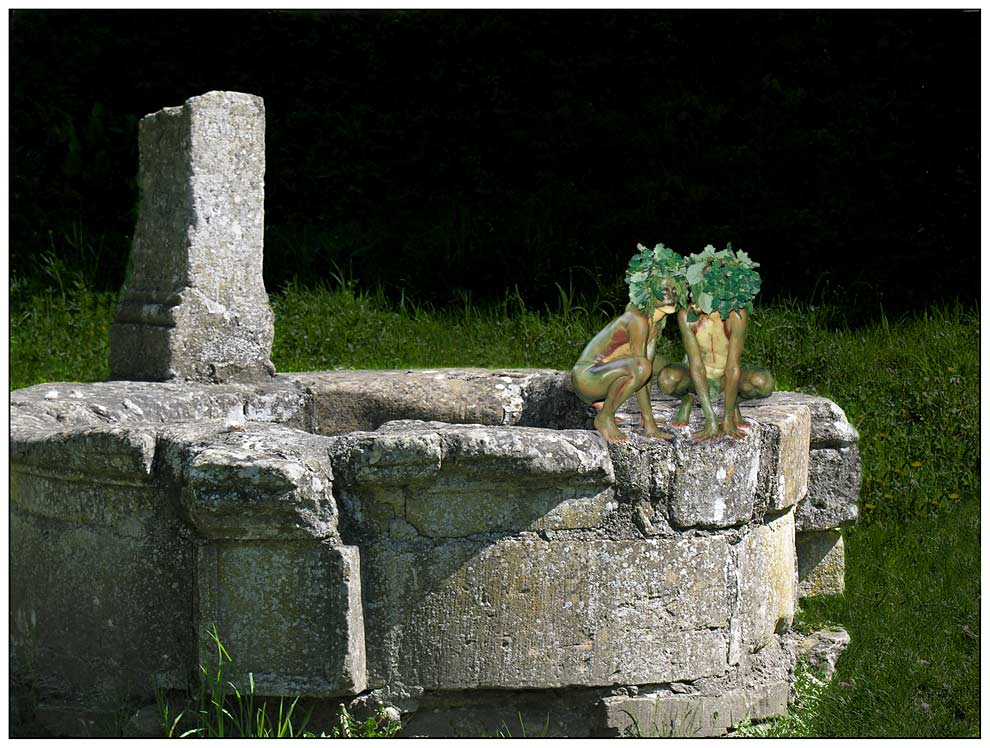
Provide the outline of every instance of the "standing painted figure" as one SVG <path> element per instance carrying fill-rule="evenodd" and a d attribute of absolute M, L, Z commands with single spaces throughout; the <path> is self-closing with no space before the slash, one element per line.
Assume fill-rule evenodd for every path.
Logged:
<path fill-rule="evenodd" d="M 686 355 L 686 362 L 667 365 L 657 375 L 658 388 L 667 395 L 680 396 L 683 400 L 672 424 L 680 426 L 687 425 L 696 395 L 705 417 L 705 424 L 702 430 L 691 435 L 696 439 L 710 439 L 720 435 L 742 438 L 747 427 L 737 404 L 742 400 L 768 397 L 773 392 L 774 378 L 769 371 L 761 367 L 741 365 L 741 358 L 754 298 L 760 287 L 760 277 L 753 268 L 758 267 L 743 251 L 733 252 L 730 245 L 718 253 L 709 245 L 702 253 L 690 255 L 686 261 L 686 279 L 691 289 L 689 302 L 678 309 L 677 319 Z M 720 392 L 726 393 L 721 421 L 717 422 L 713 406 Z"/>
<path fill-rule="evenodd" d="M 651 250 L 639 244 L 640 252 L 631 259 L 626 277 L 630 290 L 630 303 L 623 314 L 611 321 L 588 343 L 572 370 L 572 385 L 579 397 L 599 410 L 594 421 L 595 427 L 607 441 L 623 441 L 628 438 L 616 427 L 615 411 L 635 393 L 642 415 L 643 430 L 646 437 L 672 439 L 671 435 L 660 432 L 655 421 L 650 400 L 649 388 L 653 377 L 666 363 L 665 359 L 656 356 L 657 339 L 666 322 L 665 316 L 675 311 L 677 300 L 675 277 L 682 271 L 683 257 L 660 244 Z"/>

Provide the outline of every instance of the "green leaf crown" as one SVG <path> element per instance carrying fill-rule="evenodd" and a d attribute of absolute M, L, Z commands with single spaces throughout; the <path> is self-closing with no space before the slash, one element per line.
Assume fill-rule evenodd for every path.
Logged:
<path fill-rule="evenodd" d="M 649 316 L 653 314 L 657 302 L 664 298 L 664 280 L 669 279 L 673 283 L 674 293 L 679 301 L 687 299 L 687 286 L 684 280 L 684 258 L 676 252 L 660 243 L 651 250 L 641 244 L 637 245 L 639 252 L 630 259 L 625 279 L 628 285 L 630 302 Z"/>
<path fill-rule="evenodd" d="M 706 246 L 702 252 L 690 255 L 685 259 L 684 276 L 690 290 L 690 301 L 706 314 L 718 311 L 722 319 L 726 319 L 731 311 L 745 309 L 752 314 L 753 308 L 752 301 L 759 291 L 761 283 L 760 275 L 754 269 L 760 265 L 752 260 L 743 250 L 733 251 L 729 243 L 724 250 L 716 251 L 712 245 Z M 679 302 L 686 306 L 688 298 L 679 296 Z"/>

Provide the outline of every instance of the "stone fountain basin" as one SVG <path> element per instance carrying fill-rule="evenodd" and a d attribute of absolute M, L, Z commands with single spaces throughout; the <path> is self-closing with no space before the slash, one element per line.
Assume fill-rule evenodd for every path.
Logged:
<path fill-rule="evenodd" d="M 569 373 L 550 370 L 341 371 L 279 375 L 266 385 L 117 382 L 47 384 L 11 392 L 11 676 L 37 690 L 40 708 L 86 711 L 124 703 L 153 703 L 156 689 L 188 689 L 196 683 L 200 635 L 212 624 L 260 694 L 391 703 L 410 713 L 413 732 L 483 734 L 496 714 L 514 724 L 522 692 L 544 694 L 533 709 L 553 712 L 551 734 L 615 734 L 638 712 L 659 730 L 696 719 L 693 734 L 719 734 L 735 722 L 779 714 L 787 703 L 793 659 L 785 640 L 799 593 L 800 537 L 815 537 L 812 567 L 836 549 L 821 536 L 855 520 L 859 473 L 857 436 L 839 407 L 822 398 L 783 392 L 742 408 L 752 425 L 746 439 L 696 443 L 680 428 L 671 442 L 634 436 L 626 443 L 605 445 L 569 386 Z M 653 404 L 662 428 L 677 402 L 659 397 Z M 624 412 L 626 431 L 638 425 L 635 410 Z"/>

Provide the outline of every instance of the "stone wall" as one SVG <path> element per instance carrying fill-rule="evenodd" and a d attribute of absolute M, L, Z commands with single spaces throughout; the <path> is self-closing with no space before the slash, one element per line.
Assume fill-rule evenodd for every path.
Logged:
<path fill-rule="evenodd" d="M 258 694 L 306 696 L 320 703 L 393 704 L 413 734 L 480 735 L 524 717 L 536 730 L 549 719 L 551 734 L 604 735 L 639 729 L 655 734 L 718 734 L 742 719 L 778 715 L 786 706 L 793 656 L 783 636 L 793 618 L 804 562 L 842 580 L 834 546 L 802 557 L 802 536 L 828 546 L 828 532 L 855 517 L 856 434 L 827 400 L 782 392 L 743 409 L 752 426 L 745 440 L 694 443 L 681 428 L 672 442 L 642 439 L 605 446 L 562 371 L 441 370 L 280 375 L 264 386 L 119 382 L 41 385 L 11 395 L 11 657 L 15 694 L 49 725 L 127 703 L 153 703 L 156 689 L 187 689 L 195 685 L 199 636 L 213 623 L 243 670 L 253 672 Z M 653 404 L 662 426 L 676 403 L 660 398 Z M 635 428 L 636 416 L 628 411 L 623 429 Z"/>

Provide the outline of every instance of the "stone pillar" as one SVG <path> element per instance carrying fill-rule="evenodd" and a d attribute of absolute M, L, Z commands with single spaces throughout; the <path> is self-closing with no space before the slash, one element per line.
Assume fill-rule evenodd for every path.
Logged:
<path fill-rule="evenodd" d="M 213 91 L 142 118 L 139 129 L 141 200 L 125 286 L 110 332 L 110 378 L 137 380 L 187 380 L 209 382 L 265 380 L 275 374 L 270 359 L 274 320 L 262 278 L 264 219 L 265 119 L 263 99 L 243 93 Z"/>

